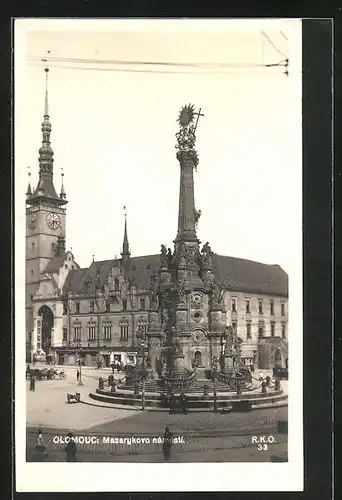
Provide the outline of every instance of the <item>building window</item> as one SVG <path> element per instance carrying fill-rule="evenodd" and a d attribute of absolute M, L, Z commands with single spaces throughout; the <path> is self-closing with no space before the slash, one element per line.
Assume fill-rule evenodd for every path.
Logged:
<path fill-rule="evenodd" d="M 142 298 L 140 300 L 140 309 L 145 310 L 145 300 L 146 299 Z"/>
<path fill-rule="evenodd" d="M 67 312 L 68 306 L 67 302 L 63 302 L 63 315 L 67 315 Z"/>
<path fill-rule="evenodd" d="M 258 301 L 258 306 L 259 314 L 263 314 L 263 301 L 261 300 Z"/>
<path fill-rule="evenodd" d="M 231 301 L 231 307 L 232 313 L 236 313 L 237 311 L 237 309 L 236 298 L 232 298 Z"/>
<path fill-rule="evenodd" d="M 52 243 L 51 248 L 52 246 L 52 251 L 55 252 L 56 250 L 56 244 L 54 243 Z"/>
<path fill-rule="evenodd" d="M 63 342 L 66 342 L 68 339 L 68 335 L 67 328 L 65 327 L 63 327 Z"/>
<path fill-rule="evenodd" d="M 88 323 L 88 340 L 92 341 L 96 340 L 96 325 L 93 323 Z"/>
<path fill-rule="evenodd" d="M 110 308 L 111 304 L 110 301 L 106 301 L 106 312 L 110 312 Z"/>
<path fill-rule="evenodd" d="M 285 304 L 283 303 L 281 303 L 281 316 L 285 316 Z"/>
<path fill-rule="evenodd" d="M 270 302 L 270 315 L 274 315 L 274 302 L 272 299 Z"/>
<path fill-rule="evenodd" d="M 90 308 L 90 312 L 94 312 L 94 302 L 90 302 L 89 306 Z"/>
<path fill-rule="evenodd" d="M 232 324 L 232 328 L 235 334 L 237 331 L 237 321 L 233 321 Z"/>
<path fill-rule="evenodd" d="M 140 337 L 143 339 L 145 339 L 148 332 L 148 324 L 144 321 L 139 321 L 137 326 L 137 330 L 138 336 L 140 333 Z"/>
<path fill-rule="evenodd" d="M 122 307 L 123 311 L 126 311 L 127 309 L 127 300 L 122 300 Z"/>
<path fill-rule="evenodd" d="M 31 276 L 33 276 L 34 272 L 32 268 L 31 271 Z"/>
<path fill-rule="evenodd" d="M 258 334 L 259 338 L 264 337 L 264 323 L 259 323 L 258 328 Z"/>
<path fill-rule="evenodd" d="M 246 299 L 246 313 L 249 314 L 250 314 L 251 311 L 250 306 L 250 299 Z"/>
<path fill-rule="evenodd" d="M 275 323 L 273 322 L 271 322 L 271 337 L 274 337 L 275 335 Z"/>
<path fill-rule="evenodd" d="M 74 323 L 73 330 L 74 328 L 74 341 L 80 341 L 81 339 L 81 324 L 79 323 Z"/>
<path fill-rule="evenodd" d="M 33 294 L 31 294 L 31 295 L 30 298 L 31 296 L 31 301 L 33 301 Z"/>
<path fill-rule="evenodd" d="M 33 251 L 35 247 L 35 245 L 33 241 L 31 244 L 31 251 Z"/>
<path fill-rule="evenodd" d="M 128 340 L 128 322 L 126 321 L 122 321 L 120 324 L 120 340 Z"/>
<path fill-rule="evenodd" d="M 284 323 L 282 323 L 281 328 L 282 338 L 285 339 L 286 337 L 286 324 Z"/>
<path fill-rule="evenodd" d="M 79 313 L 80 311 L 80 303 L 78 302 L 75 303 L 76 313 Z"/>
<path fill-rule="evenodd" d="M 247 339 L 251 339 L 252 338 L 251 333 L 251 322 L 247 322 L 246 325 L 246 335 Z"/>
<path fill-rule="evenodd" d="M 103 324 L 103 328 L 104 340 L 111 340 L 112 332 L 112 323 L 110 322 Z"/>

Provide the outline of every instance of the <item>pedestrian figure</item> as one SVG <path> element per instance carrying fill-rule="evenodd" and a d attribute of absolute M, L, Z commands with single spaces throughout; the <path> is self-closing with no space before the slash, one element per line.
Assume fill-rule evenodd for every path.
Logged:
<path fill-rule="evenodd" d="M 66 457 L 66 461 L 69 462 L 76 462 L 76 445 L 73 439 L 73 435 L 70 431 L 67 435 L 68 439 L 69 437 L 69 443 L 68 441 L 66 448 L 65 446 Z"/>
<path fill-rule="evenodd" d="M 35 448 L 37 452 L 42 453 L 45 455 L 48 455 L 46 447 L 44 446 L 42 430 L 40 429 L 38 429 L 37 438 L 37 443 Z"/>
<path fill-rule="evenodd" d="M 77 371 L 77 381 L 79 381 L 80 376 L 80 372 L 78 369 Z"/>
<path fill-rule="evenodd" d="M 267 391 L 267 386 L 266 381 L 263 380 L 261 384 L 261 391 L 262 393 L 266 393 Z"/>
<path fill-rule="evenodd" d="M 182 392 L 180 396 L 181 407 L 184 414 L 187 414 L 187 400 L 186 396 L 184 392 Z"/>
<path fill-rule="evenodd" d="M 30 380 L 30 391 L 35 391 L 35 377 L 33 373 L 31 373 Z"/>
<path fill-rule="evenodd" d="M 176 398 L 173 392 L 172 392 L 170 396 L 170 412 L 169 412 L 170 414 L 174 412 L 176 407 Z"/>
<path fill-rule="evenodd" d="M 171 455 L 172 440 L 173 434 L 170 432 L 169 427 L 165 427 L 164 437 L 163 442 L 163 450 L 164 460 L 169 460 Z"/>
<path fill-rule="evenodd" d="M 259 375 L 259 381 L 262 382 L 264 378 L 264 376 L 262 372 L 260 372 Z"/>

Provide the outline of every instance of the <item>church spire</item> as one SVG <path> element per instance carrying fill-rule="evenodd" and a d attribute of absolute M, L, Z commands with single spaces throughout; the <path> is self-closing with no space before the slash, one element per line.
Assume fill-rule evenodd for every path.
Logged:
<path fill-rule="evenodd" d="M 64 205 L 67 203 L 65 196 L 59 197 L 55 189 L 53 181 L 53 171 L 54 153 L 50 143 L 51 129 L 51 125 L 49 113 L 48 90 L 48 77 L 49 71 L 48 67 L 44 67 L 45 75 L 45 91 L 44 114 L 41 126 L 42 136 L 42 145 L 39 150 L 39 155 L 38 159 L 39 165 L 39 180 L 36 188 L 27 201 L 30 204 L 34 204 L 37 200 L 46 199 L 52 200 L 59 205 Z"/>
<path fill-rule="evenodd" d="M 130 253 L 129 246 L 127 231 L 127 213 L 126 206 L 124 206 L 124 215 L 125 219 L 124 224 L 124 234 L 122 251 L 121 256 L 122 254 L 122 262 L 124 267 L 126 267 L 126 265 L 130 257 Z"/>

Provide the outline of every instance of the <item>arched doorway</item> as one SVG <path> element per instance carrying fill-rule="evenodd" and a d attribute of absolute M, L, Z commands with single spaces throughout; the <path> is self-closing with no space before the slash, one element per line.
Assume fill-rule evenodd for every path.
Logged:
<path fill-rule="evenodd" d="M 274 357 L 274 366 L 278 367 L 282 367 L 282 357 L 281 353 L 279 349 L 276 349 Z"/>
<path fill-rule="evenodd" d="M 195 351 L 194 356 L 195 361 L 197 365 L 198 366 L 202 366 L 202 354 L 199 350 Z"/>
<path fill-rule="evenodd" d="M 42 350 L 47 354 L 49 353 L 51 346 L 51 341 L 52 331 L 54 323 L 54 317 L 53 313 L 49 307 L 44 305 L 39 309 L 38 314 L 42 319 L 42 334 L 41 332 L 42 337 L 41 342 Z"/>

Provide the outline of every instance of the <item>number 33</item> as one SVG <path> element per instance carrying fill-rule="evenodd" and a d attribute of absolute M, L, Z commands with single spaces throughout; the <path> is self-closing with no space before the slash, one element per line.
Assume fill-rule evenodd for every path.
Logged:
<path fill-rule="evenodd" d="M 257 448 L 259 452 L 260 451 L 264 451 L 262 450 L 266 451 L 268 448 L 267 444 L 258 444 Z"/>

